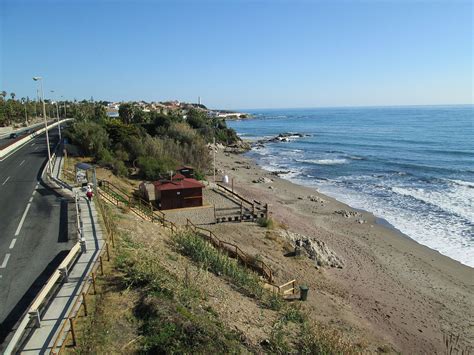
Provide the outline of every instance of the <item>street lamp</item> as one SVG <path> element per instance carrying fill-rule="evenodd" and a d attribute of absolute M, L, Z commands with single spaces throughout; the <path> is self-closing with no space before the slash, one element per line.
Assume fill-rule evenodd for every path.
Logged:
<path fill-rule="evenodd" d="M 62 101 L 63 99 L 64 109 L 64 116 L 65 120 L 67 118 L 66 105 L 66 101 L 65 101 L 63 96 L 61 96 Z"/>
<path fill-rule="evenodd" d="M 60 124 L 59 109 L 58 102 L 56 101 L 54 102 L 53 100 L 53 104 L 56 103 L 57 118 L 58 124 L 59 141 L 61 141 L 61 131 Z M 54 90 L 51 90 L 51 93 L 54 94 Z"/>
<path fill-rule="evenodd" d="M 48 154 L 48 170 L 50 175 L 52 175 L 51 162 L 51 154 L 50 147 L 48 130 L 48 126 L 46 116 L 46 108 L 44 98 L 43 86 L 42 81 L 42 77 L 33 77 L 34 82 L 35 81 L 39 81 L 40 83 L 41 98 L 42 102 L 43 110 L 43 114 L 45 126 L 46 135 L 46 139 Z"/>

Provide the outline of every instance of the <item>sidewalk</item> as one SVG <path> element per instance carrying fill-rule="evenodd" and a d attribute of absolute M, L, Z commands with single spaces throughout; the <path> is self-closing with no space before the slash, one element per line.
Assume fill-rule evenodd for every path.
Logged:
<path fill-rule="evenodd" d="M 78 188 L 74 188 L 72 192 L 73 197 L 77 192 L 79 199 L 80 214 L 82 223 L 82 234 L 86 241 L 86 253 L 80 253 L 76 262 L 70 270 L 67 281 L 62 283 L 58 291 L 53 297 L 49 305 L 42 314 L 41 321 L 41 327 L 34 329 L 26 342 L 22 347 L 21 353 L 26 354 L 37 354 L 49 352 L 53 344 L 64 321 L 66 321 L 69 315 L 77 311 L 74 307 L 81 306 L 76 301 L 84 284 L 88 280 L 87 276 L 98 258 L 101 250 L 105 242 L 101 225 L 99 223 L 99 217 L 93 201 L 89 202 L 85 196 L 85 192 Z M 62 152 L 60 148 L 57 157 L 53 165 L 53 177 L 57 183 L 60 183 L 56 180 L 61 178 L 61 170 L 63 163 Z M 63 331 L 63 337 L 69 329 L 69 324 L 67 324 Z M 62 344 L 62 340 L 57 343 L 58 348 Z M 62 188 L 68 185 L 62 184 Z M 70 190 L 66 191 L 71 194 Z"/>
<path fill-rule="evenodd" d="M 86 244 L 87 252 L 81 254 L 69 274 L 68 281 L 63 283 L 54 297 L 43 315 L 40 328 L 36 328 L 22 349 L 21 353 L 28 354 L 34 354 L 43 353 L 50 350 L 56 338 L 57 333 L 61 326 L 62 322 L 66 320 L 72 309 L 83 285 L 86 280 L 90 270 L 94 264 L 105 241 L 102 237 L 102 229 L 98 222 L 98 215 L 93 202 L 89 203 L 81 190 L 80 195 L 80 212 L 83 223 L 83 235 L 86 240 Z M 64 329 L 68 331 L 68 326 Z M 57 344 L 60 346 L 61 342 Z"/>

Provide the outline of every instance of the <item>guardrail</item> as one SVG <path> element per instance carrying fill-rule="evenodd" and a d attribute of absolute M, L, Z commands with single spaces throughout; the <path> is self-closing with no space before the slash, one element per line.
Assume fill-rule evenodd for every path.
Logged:
<path fill-rule="evenodd" d="M 10 354 L 15 353 L 28 332 L 37 327 L 41 327 L 41 316 L 52 297 L 62 282 L 67 282 L 70 268 L 73 266 L 80 253 L 85 252 L 85 242 L 82 237 L 82 222 L 80 216 L 80 209 L 76 195 L 75 203 L 76 205 L 76 224 L 78 241 L 69 252 L 65 258 L 49 278 L 48 280 L 34 299 L 21 321 L 10 342 L 5 350 L 5 354 Z"/>
<path fill-rule="evenodd" d="M 1 148 L 0 151 L 0 159 L 4 158 L 6 156 L 32 139 L 46 131 L 46 128 L 41 128 L 24 137 L 18 139 L 6 146 Z M 48 130 L 52 128 L 58 126 L 56 125 L 61 124 L 70 120 L 71 119 L 65 119 L 58 122 L 53 123 L 49 125 L 48 126 Z"/>

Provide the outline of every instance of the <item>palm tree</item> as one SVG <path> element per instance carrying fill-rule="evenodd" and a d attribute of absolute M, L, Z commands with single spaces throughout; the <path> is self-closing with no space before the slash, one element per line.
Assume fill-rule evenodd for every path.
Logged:
<path fill-rule="evenodd" d="M 2 98 L 3 99 L 7 96 L 7 92 L 5 91 L 1 91 L 0 95 Z"/>
<path fill-rule="evenodd" d="M 14 100 L 16 95 L 13 91 L 11 94 L 10 92 L 11 99 Z"/>

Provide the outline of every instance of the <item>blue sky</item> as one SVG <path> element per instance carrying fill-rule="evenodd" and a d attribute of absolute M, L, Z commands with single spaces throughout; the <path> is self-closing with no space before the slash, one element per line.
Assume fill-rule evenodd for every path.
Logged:
<path fill-rule="evenodd" d="M 70 99 L 91 98 L 109 100 L 157 100 L 176 99 L 195 103 L 199 94 L 204 104 L 216 108 L 257 108 L 434 104 L 473 103 L 473 3 L 469 1 L 336 1 L 225 1 L 96 1 L 0 0 L 1 42 L 0 90 L 17 93 L 17 97 L 35 96 L 35 84 L 30 78 L 35 75 L 43 75 L 46 94 L 51 90 Z"/>

